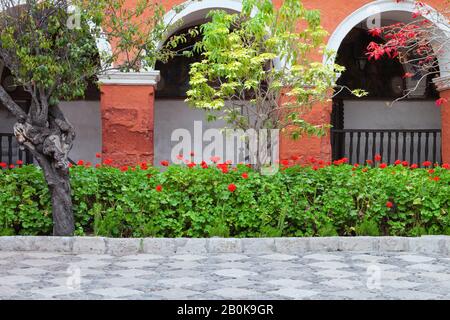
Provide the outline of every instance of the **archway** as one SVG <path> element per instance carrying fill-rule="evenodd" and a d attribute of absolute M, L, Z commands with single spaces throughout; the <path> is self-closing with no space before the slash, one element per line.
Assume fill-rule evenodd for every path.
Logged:
<path fill-rule="evenodd" d="M 381 25 L 388 25 L 398 22 L 410 22 L 412 18 L 411 13 L 415 9 L 412 3 L 389 3 L 384 0 L 362 7 L 342 22 L 330 38 L 328 48 L 337 51 L 336 62 L 348 68 L 338 80 L 338 84 L 365 89 L 369 92 L 369 96 L 362 99 L 353 99 L 343 91 L 333 101 L 331 141 L 334 160 L 346 156 L 352 163 L 362 163 L 367 159 L 373 159 L 374 154 L 382 154 L 383 161 L 391 163 L 398 159 L 420 164 L 424 160 L 441 162 L 441 111 L 434 104 L 439 95 L 430 77 L 421 83 L 413 95 L 391 106 L 391 102 L 402 95 L 406 90 L 415 86 L 421 76 L 406 79 L 402 76 L 412 68 L 390 59 L 381 60 L 374 63 L 367 61 L 365 50 L 369 41 L 383 41 L 383 39 L 375 39 L 368 35 L 367 19 L 375 14 Z M 438 58 L 441 74 L 448 71 L 448 52 L 441 52 Z"/>
<path fill-rule="evenodd" d="M 223 128 L 225 124 L 221 121 L 207 121 L 207 113 L 202 110 L 190 108 L 185 101 L 186 93 L 189 88 L 189 72 L 190 64 L 200 60 L 201 56 L 199 53 L 195 53 L 190 57 L 177 55 L 165 64 L 158 62 L 154 68 L 160 71 L 160 80 L 157 86 L 155 97 L 154 118 L 154 163 L 157 165 L 163 160 L 171 159 L 171 152 L 172 148 L 177 142 L 171 142 L 171 136 L 172 132 L 177 129 L 187 129 L 190 133 L 192 142 L 200 137 L 195 136 L 194 128 L 201 128 L 202 132 L 211 128 Z M 209 11 L 216 9 L 221 9 L 230 12 L 237 12 L 241 10 L 242 4 L 238 1 L 231 0 L 225 1 L 207 1 L 193 2 L 186 6 L 180 13 L 170 12 L 166 15 L 166 23 L 177 27 L 170 30 L 169 36 L 177 34 L 185 34 L 191 28 L 202 24 L 208 21 L 206 17 Z M 180 52 L 191 49 L 194 44 L 201 39 L 201 34 L 196 37 L 187 37 L 187 42 L 182 44 L 175 50 Z"/>

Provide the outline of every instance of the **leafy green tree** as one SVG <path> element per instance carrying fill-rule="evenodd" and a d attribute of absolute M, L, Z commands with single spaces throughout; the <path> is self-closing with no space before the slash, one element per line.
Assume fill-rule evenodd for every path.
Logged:
<path fill-rule="evenodd" d="M 316 10 L 307 10 L 299 0 L 285 0 L 280 8 L 276 9 L 271 0 L 244 0 L 242 13 L 232 14 L 218 10 L 210 13 L 211 22 L 202 25 L 199 31 L 203 33 L 203 40 L 197 43 L 194 49 L 202 53 L 202 61 L 191 65 L 190 76 L 191 89 L 187 92 L 189 105 L 210 111 L 209 119 L 221 118 L 233 128 L 242 130 L 279 129 L 286 131 L 295 139 L 303 135 L 324 135 L 329 126 L 325 124 L 313 124 L 305 121 L 304 116 L 313 105 L 331 98 L 338 72 L 343 72 L 344 68 L 331 62 L 334 54 L 325 51 L 324 42 L 327 32 L 320 26 L 320 13 Z M 317 62 L 317 54 L 327 56 L 330 63 Z M 355 94 L 362 95 L 361 90 L 355 90 Z M 262 163 L 256 163 L 257 168 Z"/>
<path fill-rule="evenodd" d="M 54 235 L 72 235 L 74 231 L 74 224 L 68 166 L 68 154 L 72 147 L 75 136 L 74 128 L 66 118 L 58 106 L 59 100 L 69 100 L 82 97 L 89 81 L 112 69 L 123 71 L 137 71 L 148 66 L 152 67 L 157 59 L 167 59 L 171 54 L 168 48 L 159 49 L 157 44 L 167 30 L 163 21 L 164 11 L 160 1 L 138 0 L 134 7 L 127 6 L 125 0 L 97 0 L 93 1 L 75 0 L 0 0 L 0 60 L 11 72 L 15 79 L 17 85 L 23 86 L 30 96 L 31 104 L 28 113 L 15 103 L 6 90 L 0 84 L 0 102 L 18 119 L 13 130 L 21 147 L 30 150 L 43 171 L 52 197 L 52 209 L 54 225 Z M 111 51 L 105 50 L 98 51 L 96 41 L 102 40 L 114 44 Z"/>

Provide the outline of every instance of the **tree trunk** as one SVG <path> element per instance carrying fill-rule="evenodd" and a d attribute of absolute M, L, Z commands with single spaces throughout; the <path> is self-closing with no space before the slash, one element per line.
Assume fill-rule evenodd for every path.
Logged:
<path fill-rule="evenodd" d="M 31 151 L 35 159 L 41 167 L 51 195 L 53 223 L 53 236 L 72 236 L 75 228 L 74 223 L 74 217 L 72 208 L 71 191 L 69 172 L 68 154 L 72 147 L 75 134 L 73 128 L 70 124 L 64 117 L 58 106 L 52 106 L 49 110 L 48 122 L 43 126 L 37 124 L 33 124 L 28 120 L 24 122 L 17 122 L 14 127 L 14 132 L 19 144 Z"/>
<path fill-rule="evenodd" d="M 68 168 L 58 168 L 53 161 L 44 155 L 33 153 L 43 171 L 45 179 L 48 185 L 51 197 L 53 222 L 53 236 L 71 236 L 74 232 L 74 217 L 72 209 L 71 188 Z"/>

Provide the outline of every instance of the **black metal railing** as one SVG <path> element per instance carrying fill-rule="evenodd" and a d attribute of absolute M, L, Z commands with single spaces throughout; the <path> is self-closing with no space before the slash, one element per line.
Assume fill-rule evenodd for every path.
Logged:
<path fill-rule="evenodd" d="M 33 158 L 31 153 L 27 150 L 21 150 L 13 133 L 0 133 L 0 162 L 4 162 L 8 164 L 15 164 L 19 160 L 23 161 L 24 164 L 29 164 L 33 163 Z"/>
<path fill-rule="evenodd" d="M 344 158 L 348 158 L 350 163 L 363 163 L 368 159 L 373 160 L 376 154 L 382 155 L 382 161 L 391 164 L 397 160 L 406 161 L 420 165 L 424 161 L 441 162 L 441 130 L 437 129 L 337 129 L 332 129 L 331 134 L 332 156 L 334 160 Z"/>

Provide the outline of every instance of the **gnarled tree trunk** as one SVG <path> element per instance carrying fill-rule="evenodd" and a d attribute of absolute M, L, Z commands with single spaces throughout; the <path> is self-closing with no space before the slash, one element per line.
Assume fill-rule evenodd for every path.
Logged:
<path fill-rule="evenodd" d="M 74 232 L 74 218 L 72 208 L 70 180 L 69 177 L 69 169 L 68 154 L 72 147 L 75 134 L 73 126 L 67 121 L 58 106 L 48 106 L 48 111 L 43 118 L 42 113 L 35 111 L 41 109 L 32 104 L 30 111 L 26 117 L 18 117 L 18 121 L 14 126 L 14 132 L 20 147 L 29 149 L 42 169 L 51 195 L 53 222 L 53 235 L 58 236 L 71 236 Z"/>

